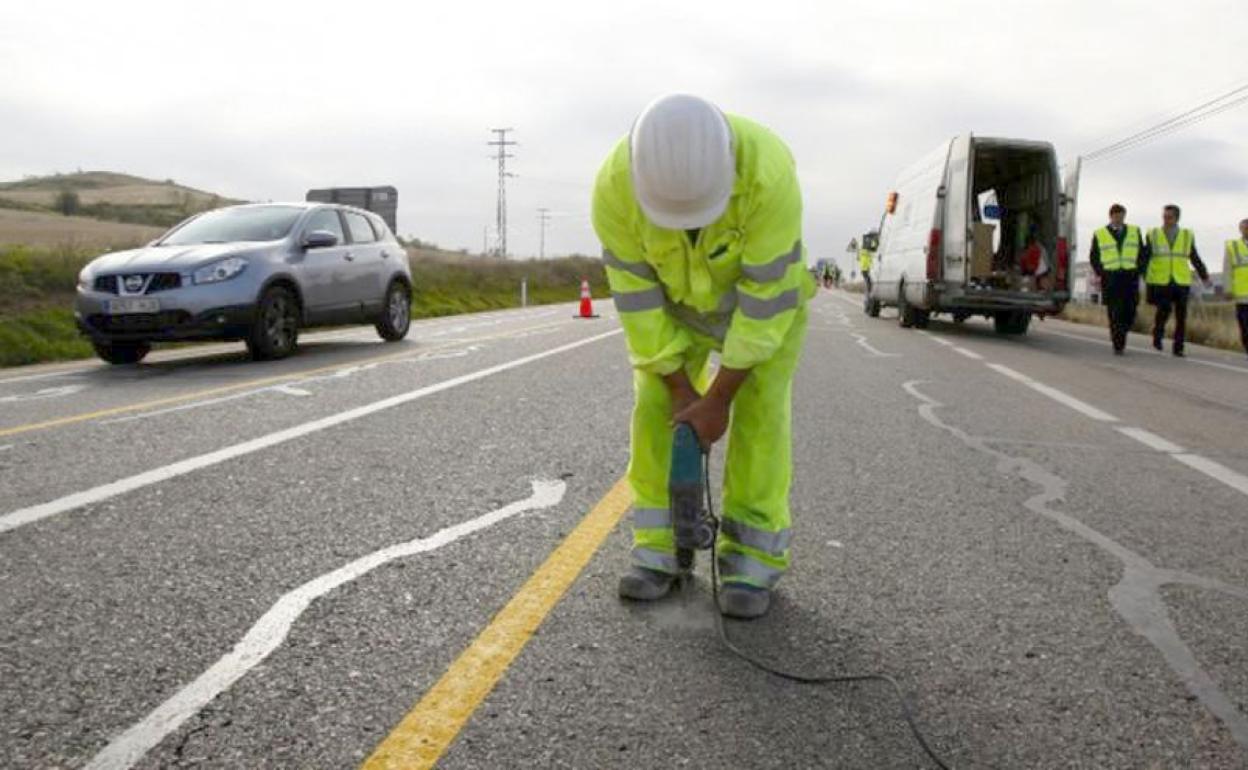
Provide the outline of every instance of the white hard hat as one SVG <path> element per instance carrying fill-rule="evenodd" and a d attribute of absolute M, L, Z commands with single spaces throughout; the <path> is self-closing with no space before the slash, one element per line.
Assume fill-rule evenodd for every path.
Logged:
<path fill-rule="evenodd" d="M 726 209 L 735 181 L 735 161 L 731 128 L 723 113 L 712 103 L 693 95 L 675 94 L 659 98 L 646 107 L 635 122 L 630 137 L 632 182 L 637 200 L 645 215 L 656 225 L 670 229 L 691 229 L 704 227 L 718 220 Z"/>

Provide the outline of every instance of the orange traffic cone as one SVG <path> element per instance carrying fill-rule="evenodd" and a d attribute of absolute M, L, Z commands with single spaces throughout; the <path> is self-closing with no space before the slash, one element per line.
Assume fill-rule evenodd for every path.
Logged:
<path fill-rule="evenodd" d="M 579 313 L 575 318 L 588 319 L 600 317 L 593 313 L 591 293 L 588 279 L 583 279 L 581 285 Z"/>

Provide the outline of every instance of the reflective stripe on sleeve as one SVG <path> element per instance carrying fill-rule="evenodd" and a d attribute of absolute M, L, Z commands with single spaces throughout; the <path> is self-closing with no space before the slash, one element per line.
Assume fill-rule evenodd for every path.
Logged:
<path fill-rule="evenodd" d="M 764 299 L 755 297 L 746 292 L 739 292 L 738 301 L 738 307 L 746 317 L 756 320 L 767 320 L 782 312 L 796 308 L 799 304 L 800 290 L 795 288 L 784 292 L 772 298 Z"/>
<path fill-rule="evenodd" d="M 741 269 L 743 274 L 751 280 L 760 283 L 766 283 L 778 281 L 783 277 L 791 264 L 798 262 L 802 259 L 802 244 L 799 238 L 794 245 L 791 251 L 775 258 L 771 262 L 761 265 L 742 265 Z"/>
<path fill-rule="evenodd" d="M 613 299 L 617 311 L 623 313 L 646 311 L 664 307 L 665 297 L 661 286 L 656 286 L 649 289 L 633 292 L 619 292 L 613 293 Z"/>
<path fill-rule="evenodd" d="M 615 269 L 630 273 L 640 278 L 656 282 L 658 281 L 658 276 L 652 267 L 644 262 L 627 262 L 619 258 L 609 250 L 604 250 L 602 256 L 604 263 L 608 266 Z"/>

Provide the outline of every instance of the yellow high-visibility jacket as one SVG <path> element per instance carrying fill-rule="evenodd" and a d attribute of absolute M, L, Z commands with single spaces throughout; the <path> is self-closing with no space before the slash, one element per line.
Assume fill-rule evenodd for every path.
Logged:
<path fill-rule="evenodd" d="M 636 200 L 631 179 L 629 142 L 626 136 L 611 152 L 598 173 L 592 200 L 592 222 L 602 245 L 609 284 L 623 325 L 633 367 L 662 376 L 681 368 L 686 351 L 698 344 L 720 349 L 723 366 L 747 370 L 771 358 L 778 351 L 798 311 L 817 290 L 806 266 L 801 237 L 802 202 L 794 161 L 788 147 L 766 127 L 731 114 L 728 118 L 733 134 L 737 176 L 728 207 L 719 220 L 701 229 L 692 245 L 686 231 L 663 229 L 648 220 Z"/>
<path fill-rule="evenodd" d="M 858 259 L 859 271 L 864 274 L 872 270 L 873 254 L 870 250 L 863 248 L 859 250 Z"/>

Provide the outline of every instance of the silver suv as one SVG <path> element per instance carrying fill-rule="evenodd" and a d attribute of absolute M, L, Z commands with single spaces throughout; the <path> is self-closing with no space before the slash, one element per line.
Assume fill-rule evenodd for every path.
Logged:
<path fill-rule="evenodd" d="M 188 219 L 146 247 L 103 255 L 89 263 L 79 275 L 75 308 L 77 327 L 90 338 L 99 357 L 111 363 L 136 363 L 147 354 L 153 341 L 218 339 L 244 340 L 254 359 L 282 358 L 294 351 L 300 327 L 372 323 L 385 341 L 402 340 L 410 325 L 411 277 L 406 252 L 380 217 L 368 211 L 329 203 L 242 204 L 210 211 Z"/>

